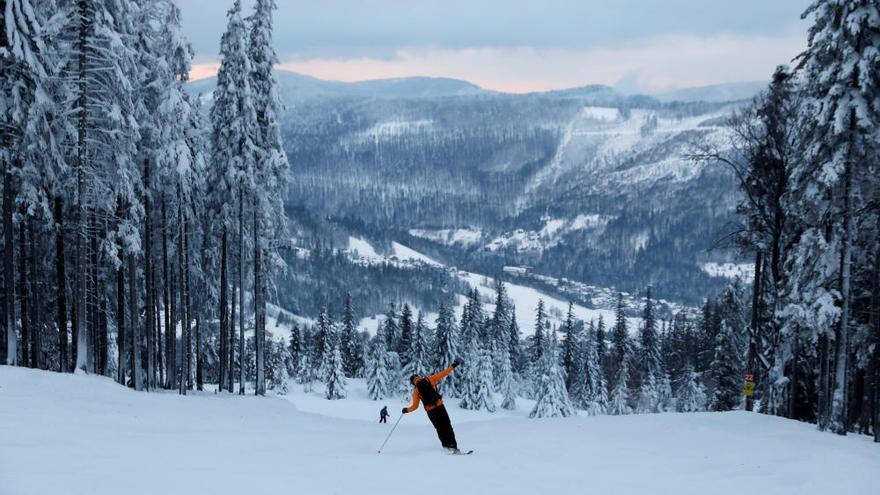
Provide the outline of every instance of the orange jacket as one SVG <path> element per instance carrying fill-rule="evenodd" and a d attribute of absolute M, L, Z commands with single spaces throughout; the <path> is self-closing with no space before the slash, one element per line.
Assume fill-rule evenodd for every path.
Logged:
<path fill-rule="evenodd" d="M 436 386 L 438 382 L 453 371 L 454 367 L 451 366 L 427 378 L 433 386 Z M 414 387 L 412 397 L 413 401 L 411 406 L 407 408 L 407 413 L 410 413 L 414 411 L 418 408 L 420 401 L 420 395 L 418 387 Z M 442 399 L 439 399 L 435 405 L 424 405 L 425 410 L 429 411 L 443 404 Z M 418 381 L 426 379 L 422 378 Z"/>

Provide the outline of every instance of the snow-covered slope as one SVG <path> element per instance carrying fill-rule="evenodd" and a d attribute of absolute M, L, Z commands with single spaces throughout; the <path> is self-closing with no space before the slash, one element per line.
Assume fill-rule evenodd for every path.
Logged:
<path fill-rule="evenodd" d="M 355 260 L 366 263 L 392 263 L 402 266 L 409 264 L 423 264 L 445 269 L 472 287 L 477 288 L 484 303 L 484 309 L 488 315 L 494 310 L 495 282 L 493 277 L 445 266 L 437 260 L 397 242 L 392 242 L 392 253 L 388 256 L 382 256 L 368 241 L 358 238 L 350 238 L 348 253 Z M 508 296 L 515 306 L 517 322 L 524 336 L 534 334 L 534 321 L 539 301 L 543 300 L 549 321 L 558 327 L 563 322 L 568 309 L 568 302 L 529 286 L 506 282 L 505 286 Z M 609 301 L 602 301 L 607 307 L 599 309 L 585 307 L 579 304 L 572 306 L 575 317 L 585 322 L 597 321 L 601 316 L 609 327 L 613 324 L 615 316 Z M 384 315 L 377 315 L 361 320 L 360 326 L 373 334 L 384 319 Z M 628 318 L 630 331 L 637 332 L 640 318 Z M 463 295 L 459 295 L 456 314 L 460 318 L 465 301 Z M 436 315 L 426 314 L 427 321 L 433 322 Z"/>
<path fill-rule="evenodd" d="M 589 493 L 622 495 L 711 493 L 717 495 L 748 493 L 780 495 L 874 494 L 880 463 L 877 446 L 865 437 L 843 437 L 819 432 L 807 424 L 750 413 L 719 413 L 581 417 L 553 420 L 532 420 L 500 415 L 493 421 L 460 421 L 462 411 L 452 406 L 450 412 L 460 446 L 477 450 L 468 458 L 444 454 L 422 410 L 405 417 L 380 456 L 376 451 L 393 424 L 375 423 L 381 403 L 376 401 L 373 414 L 358 420 L 342 419 L 328 411 L 347 409 L 346 400 L 326 402 L 323 414 L 306 413 L 284 399 L 204 393 L 181 397 L 173 393 L 139 393 L 123 388 L 106 378 L 67 375 L 0 366 L 0 492 L 4 495 L 118 495 L 272 494 L 277 493 L 379 495 L 415 492 L 423 494 L 482 494 Z M 399 415 L 391 401 L 392 422 Z"/>

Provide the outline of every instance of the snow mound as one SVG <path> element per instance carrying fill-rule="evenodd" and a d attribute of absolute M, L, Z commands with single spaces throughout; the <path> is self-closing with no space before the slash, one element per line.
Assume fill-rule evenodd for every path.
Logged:
<path fill-rule="evenodd" d="M 375 423 L 381 403 L 376 401 L 372 418 L 355 421 L 302 412 L 285 399 L 205 393 L 182 397 L 172 393 L 137 393 L 101 377 L 61 374 L 0 366 L 0 493 L 31 495 L 51 493 L 102 495 L 288 493 L 385 495 L 415 488 L 422 494 L 475 493 L 535 494 L 546 493 L 682 494 L 687 493 L 738 494 L 745 491 L 778 495 L 874 494 L 880 463 L 877 447 L 866 437 L 842 437 L 817 431 L 812 425 L 744 412 L 583 417 L 537 420 L 510 417 L 489 421 L 461 422 L 461 410 L 449 408 L 459 445 L 477 452 L 468 458 L 445 455 L 421 410 L 405 417 L 380 456 L 376 451 L 400 413 L 389 403 L 392 419 L 388 424 Z M 347 400 L 327 401 L 327 408 L 347 409 Z M 426 465 L 437 481 L 425 484 Z"/>

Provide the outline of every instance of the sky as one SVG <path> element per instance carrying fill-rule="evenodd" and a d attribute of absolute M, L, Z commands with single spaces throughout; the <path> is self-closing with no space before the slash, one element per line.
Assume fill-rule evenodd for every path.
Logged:
<path fill-rule="evenodd" d="M 799 18 L 811 0 L 306 0 L 276 0 L 274 44 L 282 68 L 328 80 L 352 81 L 409 76 L 449 77 L 467 80 L 488 89 L 511 92 L 541 91 L 597 84 L 615 86 L 626 91 L 656 93 L 686 87 L 768 79 L 776 65 L 788 63 L 805 47 L 808 22 Z M 194 80 L 216 74 L 219 42 L 226 25 L 226 13 L 233 0 L 178 0 L 183 16 L 184 29 L 196 52 L 192 74 Z M 243 0 L 245 13 L 249 12 L 254 0 Z"/>

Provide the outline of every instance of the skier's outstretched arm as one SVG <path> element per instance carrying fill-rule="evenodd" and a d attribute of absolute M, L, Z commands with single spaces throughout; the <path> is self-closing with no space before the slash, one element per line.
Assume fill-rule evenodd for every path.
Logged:
<path fill-rule="evenodd" d="M 460 363 L 457 359 L 453 364 L 441 371 L 433 375 L 428 378 L 431 383 L 435 385 L 441 380 L 452 372 Z"/>
<path fill-rule="evenodd" d="M 420 401 L 420 396 L 419 392 L 416 387 L 413 391 L 413 401 L 411 406 L 403 409 L 402 413 L 407 414 L 405 413 L 410 413 L 414 411 L 418 408 Z"/>

